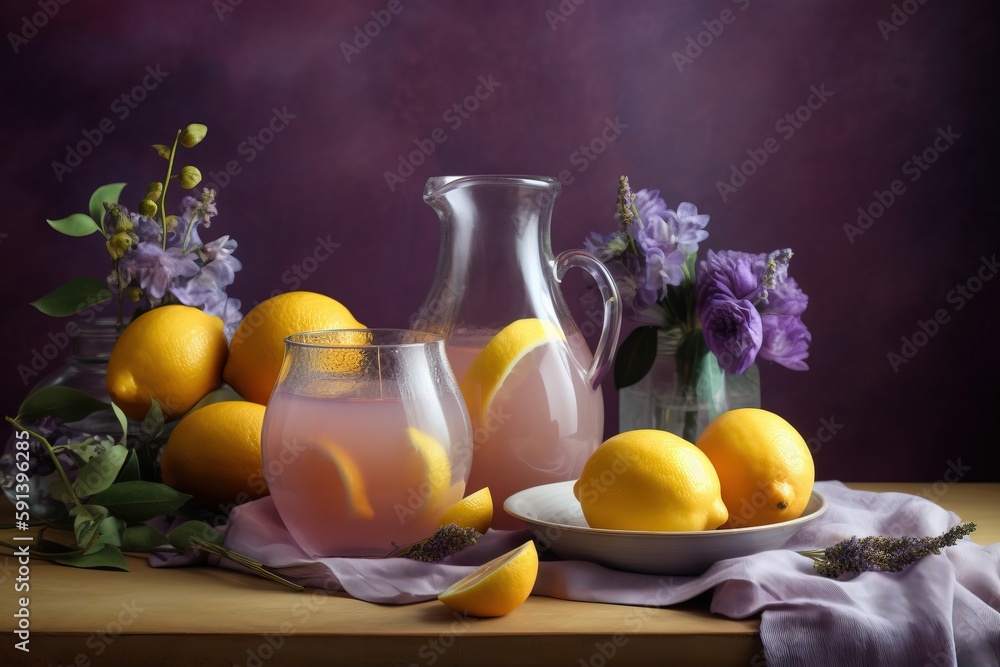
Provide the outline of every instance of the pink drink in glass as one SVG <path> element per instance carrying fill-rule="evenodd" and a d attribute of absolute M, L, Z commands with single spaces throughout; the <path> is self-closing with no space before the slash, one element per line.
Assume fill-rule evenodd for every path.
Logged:
<path fill-rule="evenodd" d="M 285 525 L 300 546 L 311 555 L 384 556 L 395 548 L 433 535 L 442 512 L 464 496 L 463 474 L 454 474 L 443 493 L 433 493 L 427 480 L 423 455 L 416 451 L 407 430 L 412 425 L 400 400 L 338 400 L 299 396 L 276 391 L 269 404 L 263 437 L 266 448 L 266 475 L 270 491 L 278 503 Z M 451 440 L 447 429 L 424 428 L 420 430 L 447 448 Z"/>

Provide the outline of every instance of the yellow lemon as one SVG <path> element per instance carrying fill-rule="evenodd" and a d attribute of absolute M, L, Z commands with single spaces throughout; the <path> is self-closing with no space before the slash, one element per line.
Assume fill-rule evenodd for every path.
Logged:
<path fill-rule="evenodd" d="M 619 434 L 607 440 L 595 450 L 586 463 L 581 476 L 574 486 L 574 493 L 580 503 L 589 526 L 593 528 L 641 531 L 690 531 L 713 530 L 727 521 L 728 513 L 720 493 L 720 480 L 707 456 L 692 444 L 673 434 L 658 430 L 636 430 Z"/>
<path fill-rule="evenodd" d="M 485 418 L 498 391 L 518 362 L 533 350 L 552 341 L 565 340 L 565 336 L 559 327 L 552 323 L 534 318 L 528 318 L 513 322 L 497 333 L 476 357 L 459 385 L 474 423 Z"/>
<path fill-rule="evenodd" d="M 758 408 L 744 408 L 725 412 L 708 425 L 698 440 L 697 445 L 713 463 L 720 479 L 723 499 L 729 511 L 728 528 L 765 525 L 798 518 L 803 513 L 810 498 L 815 476 L 814 462 L 805 440 L 792 425 L 776 414 Z"/>
<path fill-rule="evenodd" d="M 496 617 L 505 615 L 520 606 L 532 592 L 538 571 L 538 557 L 534 542 L 529 542 L 487 563 L 440 594 L 438 599 L 457 612 L 478 617 Z"/>
<path fill-rule="evenodd" d="M 257 305 L 243 319 L 233 336 L 223 376 L 238 393 L 249 401 L 266 404 L 278 377 L 284 354 L 284 340 L 287 336 L 302 332 L 335 329 L 353 329 L 364 328 L 342 304 L 331 298 L 311 292 L 296 291 L 277 295 Z"/>
<path fill-rule="evenodd" d="M 163 482 L 176 490 L 193 495 L 201 503 L 216 505 L 229 505 L 268 495 L 263 472 L 261 452 L 261 432 L 265 409 L 261 405 L 244 401 L 229 401 L 211 404 L 188 414 L 176 425 L 164 449 L 160 464 Z"/>
<path fill-rule="evenodd" d="M 370 502 L 360 470 L 353 458 L 342 448 L 329 440 L 321 439 L 319 443 L 319 451 L 326 456 L 336 469 L 343 493 L 349 512 L 357 518 L 369 520 L 374 518 L 375 514 Z"/>
<path fill-rule="evenodd" d="M 187 412 L 201 399 L 222 384 L 222 370 L 228 355 L 222 320 L 193 307 L 181 305 L 168 305 L 155 308 L 141 315 L 128 325 L 117 341 L 109 358 L 106 383 L 111 400 L 131 419 L 142 420 L 151 406 L 151 397 L 158 402 L 166 420 L 173 420 Z"/>
<path fill-rule="evenodd" d="M 463 528 L 471 528 L 484 535 L 487 531 L 493 518 L 493 502 L 488 486 L 466 497 L 447 510 L 442 516 L 439 523 L 440 527 L 454 524 Z"/>
<path fill-rule="evenodd" d="M 447 450 L 431 436 L 413 427 L 407 427 L 406 432 L 407 437 L 413 448 L 414 455 L 411 476 L 413 486 L 425 499 L 425 507 L 432 511 L 440 511 L 442 500 L 448 492 L 451 486 L 452 470 Z"/>

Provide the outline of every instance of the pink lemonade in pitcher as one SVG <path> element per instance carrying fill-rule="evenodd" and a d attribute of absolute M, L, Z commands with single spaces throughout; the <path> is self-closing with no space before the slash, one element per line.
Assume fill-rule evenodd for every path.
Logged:
<path fill-rule="evenodd" d="M 473 436 L 472 468 L 467 489 L 470 494 L 488 485 L 494 502 L 493 529 L 520 529 L 524 524 L 504 513 L 502 503 L 512 494 L 533 486 L 578 478 L 585 462 L 603 435 L 603 405 L 593 400 L 593 392 L 580 369 L 582 361 L 590 362 L 590 352 L 581 335 L 573 333 L 567 343 L 561 340 L 533 348 L 517 361 L 502 380 L 489 405 L 475 405 L 478 401 L 467 397 Z M 470 347 L 448 346 L 447 354 L 460 384 L 487 341 L 483 341 L 482 346 Z M 469 390 L 467 382 L 462 389 Z"/>

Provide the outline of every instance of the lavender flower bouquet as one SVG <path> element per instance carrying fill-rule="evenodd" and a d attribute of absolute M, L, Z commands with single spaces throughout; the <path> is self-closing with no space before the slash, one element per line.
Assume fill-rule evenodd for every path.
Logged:
<path fill-rule="evenodd" d="M 669 428 L 678 422 L 677 433 L 693 443 L 708 420 L 735 406 L 727 403 L 725 383 L 746 374 L 758 383 L 754 363 L 759 358 L 773 361 L 793 370 L 805 370 L 811 335 L 801 319 L 809 300 L 787 271 L 792 252 L 788 248 L 765 254 L 730 251 L 708 252 L 704 260 L 697 262 L 698 245 L 707 239 L 709 215 L 699 214 L 695 205 L 684 201 L 675 210 L 669 209 L 657 190 L 631 191 L 627 177 L 620 177 L 617 207 L 618 230 L 608 235 L 590 233 L 583 246 L 607 265 L 618 284 L 626 314 L 640 325 L 623 341 L 616 358 L 614 378 L 620 392 L 650 375 L 659 349 L 666 346 L 676 362 L 675 399 L 667 402 L 667 408 L 691 404 L 679 422 L 661 416 L 650 423 L 622 423 L 629 428 Z M 708 404 L 705 419 L 700 418 L 697 403 Z"/>

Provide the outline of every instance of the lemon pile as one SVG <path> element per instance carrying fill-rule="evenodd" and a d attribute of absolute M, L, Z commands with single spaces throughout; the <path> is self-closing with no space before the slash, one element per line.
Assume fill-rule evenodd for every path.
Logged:
<path fill-rule="evenodd" d="M 222 320 L 193 307 L 181 305 L 160 306 L 139 316 L 121 333 L 108 362 L 107 387 L 111 399 L 132 420 L 143 421 L 155 399 L 166 422 L 179 420 L 164 449 L 160 467 L 165 483 L 209 505 L 232 504 L 268 494 L 261 463 L 261 429 L 264 409 L 278 376 L 284 352 L 284 338 L 298 332 L 329 329 L 364 328 L 341 303 L 324 295 L 308 292 L 288 292 L 259 303 L 243 318 L 231 342 L 227 342 Z M 436 494 L 450 482 L 450 465 L 445 451 L 437 453 L 424 437 L 410 434 L 416 449 L 410 469 L 419 469 Z M 333 454 L 339 477 L 350 490 L 350 498 L 357 511 L 364 513 L 363 489 L 359 489 L 346 456 Z"/>
<path fill-rule="evenodd" d="M 588 524 L 594 528 L 641 531 L 694 531 L 767 525 L 797 518 L 803 513 L 811 495 L 815 472 L 811 454 L 801 435 L 782 417 L 762 409 L 748 408 L 725 412 L 707 427 L 695 445 L 665 431 L 639 430 L 618 434 L 599 446 L 588 460 L 574 490 Z"/>

